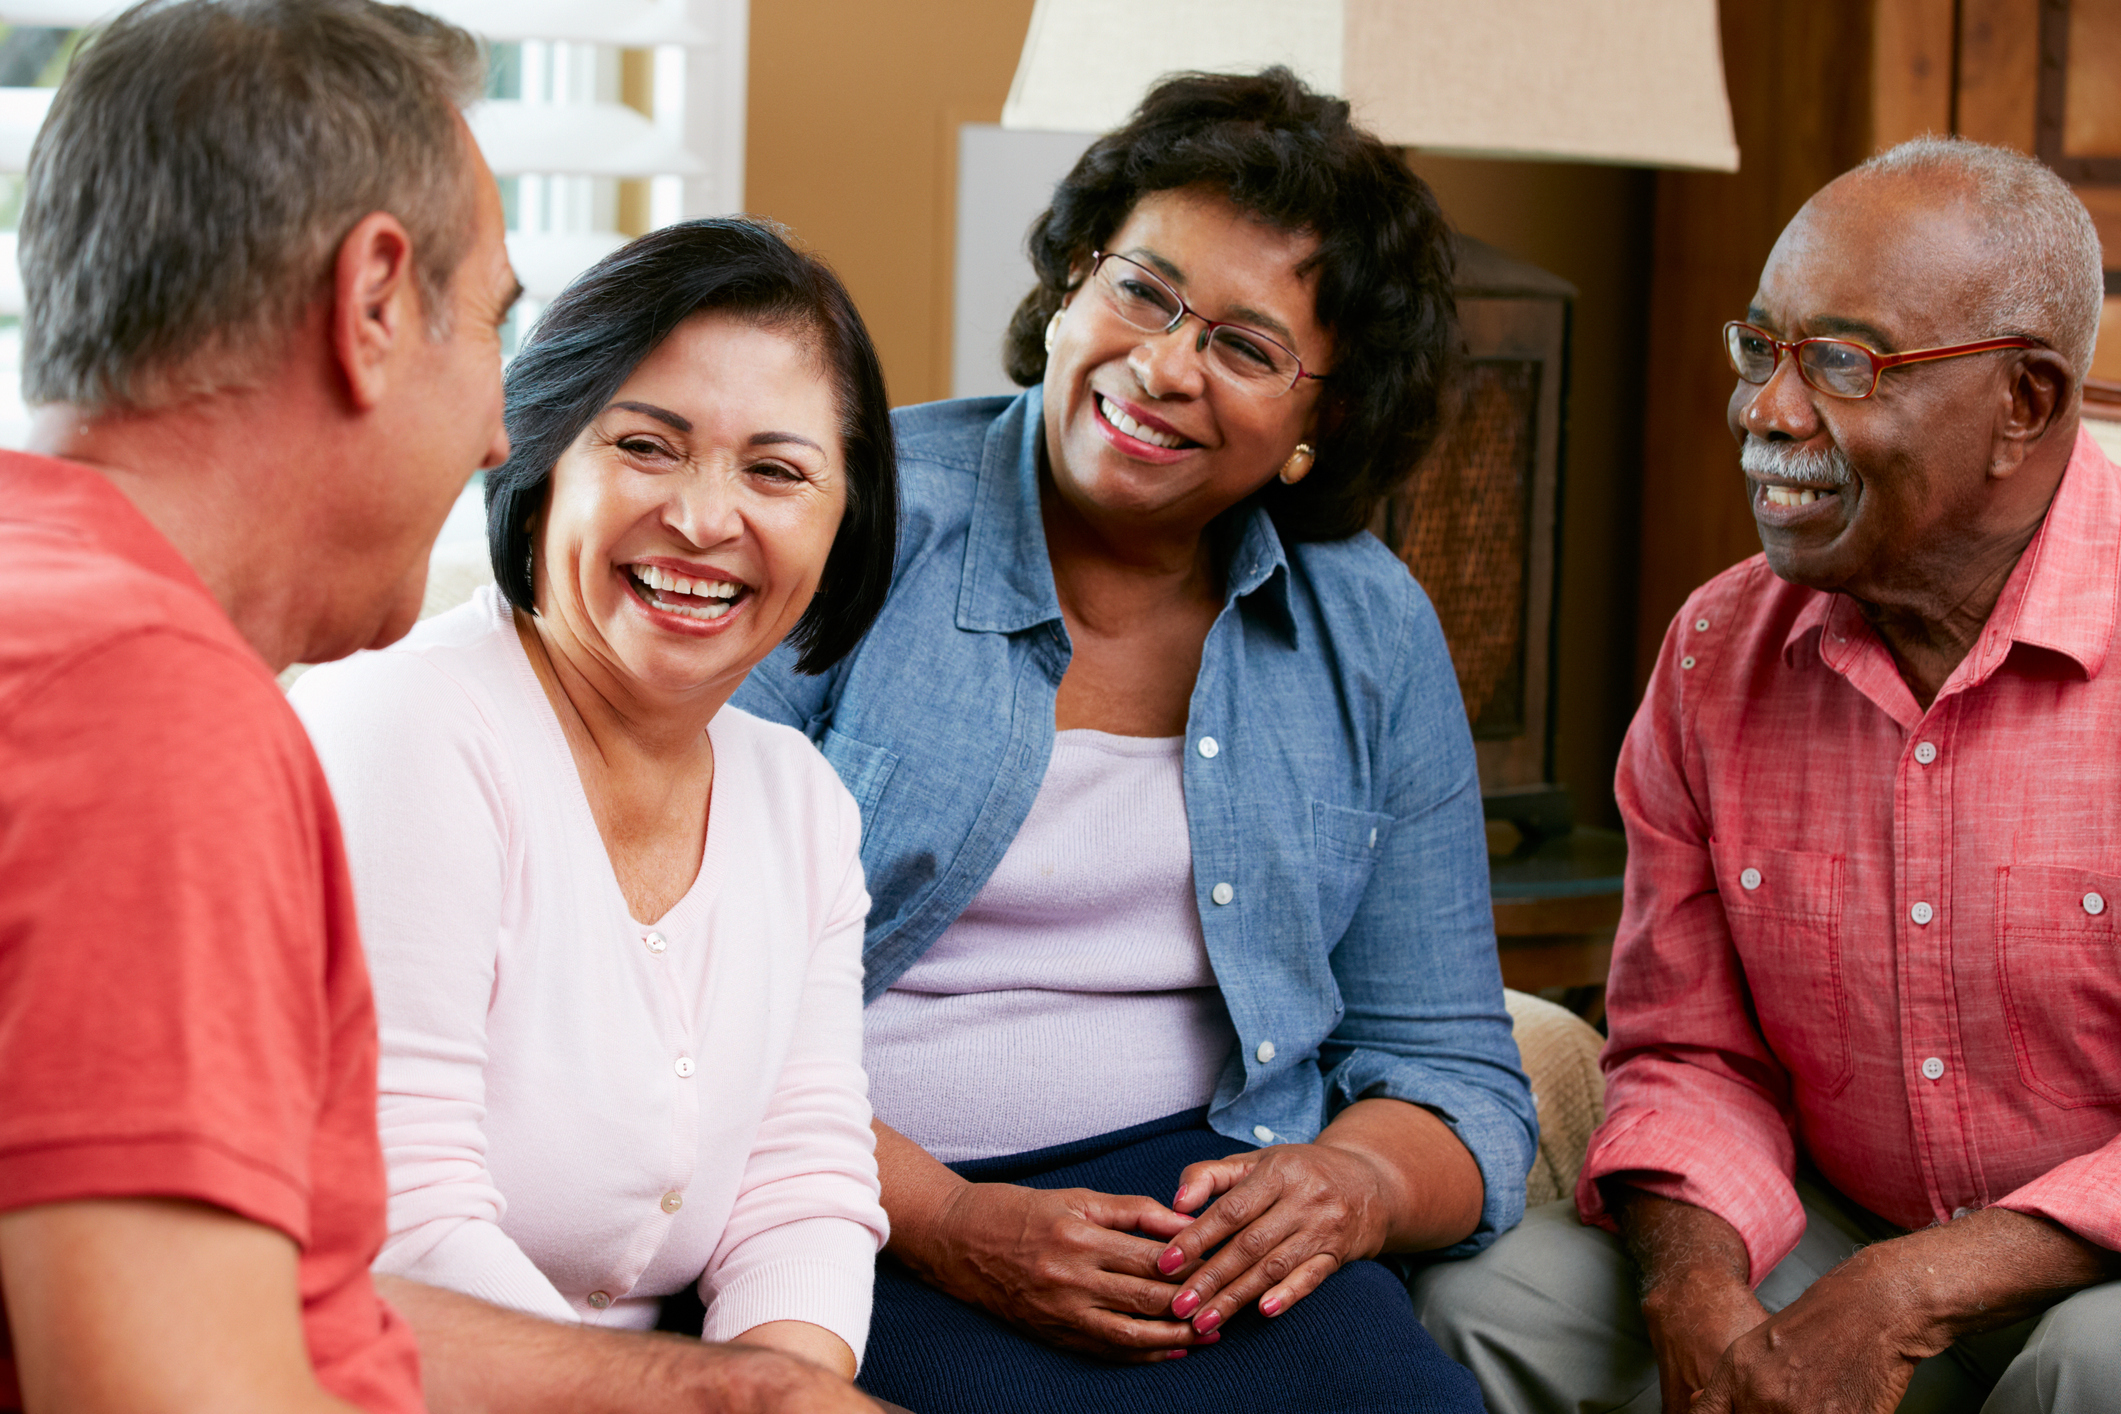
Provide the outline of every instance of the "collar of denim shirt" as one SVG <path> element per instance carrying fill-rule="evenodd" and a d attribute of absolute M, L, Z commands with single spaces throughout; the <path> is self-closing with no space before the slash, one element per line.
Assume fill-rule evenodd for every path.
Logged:
<path fill-rule="evenodd" d="M 1040 485 L 1040 439 L 1043 435 L 1042 390 L 1034 387 L 1017 396 L 985 432 L 956 609 L 956 625 L 964 631 L 1013 633 L 1062 619 L 1042 522 Z M 1255 497 L 1238 504 L 1210 527 L 1208 534 L 1235 544 L 1223 561 L 1227 604 L 1245 598 L 1293 638 L 1296 624 L 1289 600 L 1288 559 L 1271 519 Z"/>

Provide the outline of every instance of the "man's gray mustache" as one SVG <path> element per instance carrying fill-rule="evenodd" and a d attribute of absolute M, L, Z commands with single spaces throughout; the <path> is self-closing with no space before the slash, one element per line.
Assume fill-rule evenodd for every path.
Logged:
<path fill-rule="evenodd" d="M 1748 434 L 1741 448 L 1741 467 L 1746 473 L 1798 484 L 1838 487 L 1847 486 L 1852 476 L 1849 460 L 1837 446 L 1818 451 L 1808 450 L 1794 443 L 1765 441 Z"/>

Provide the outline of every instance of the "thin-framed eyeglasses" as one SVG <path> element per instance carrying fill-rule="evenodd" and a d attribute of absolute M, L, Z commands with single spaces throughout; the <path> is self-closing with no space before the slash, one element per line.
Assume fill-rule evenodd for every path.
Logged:
<path fill-rule="evenodd" d="M 1327 375 L 1305 371 L 1300 357 L 1283 343 L 1251 327 L 1208 319 L 1190 306 L 1162 277 L 1129 257 L 1094 251 L 1087 284 L 1122 321 L 1142 332 L 1166 334 L 1175 330 L 1190 316 L 1201 321 L 1203 327 L 1195 341 L 1195 351 L 1204 355 L 1207 366 L 1225 381 L 1248 394 L 1271 399 L 1286 394 L 1305 378 L 1323 381 Z"/>
<path fill-rule="evenodd" d="M 2037 341 L 2020 336 L 1999 337 L 1962 344 L 1884 355 L 1850 339 L 1814 337 L 1791 341 L 1779 340 L 1766 331 L 1741 320 L 1724 324 L 1725 345 L 1731 364 L 1741 379 L 1756 386 L 1770 381 L 1786 352 L 1794 357 L 1803 382 L 1820 392 L 1841 399 L 1862 400 L 1872 395 L 1884 370 L 1907 364 L 1943 360 L 1999 350 L 2042 347 Z"/>

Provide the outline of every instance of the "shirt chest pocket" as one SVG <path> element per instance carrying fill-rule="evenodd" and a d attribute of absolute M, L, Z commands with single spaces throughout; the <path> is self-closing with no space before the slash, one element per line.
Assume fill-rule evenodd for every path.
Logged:
<path fill-rule="evenodd" d="M 1839 1094 L 1851 1078 L 1852 1058 L 1842 953 L 1843 860 L 1841 856 L 1751 847 L 1716 840 L 1711 843 L 1716 882 L 1764 1038 L 1797 1082 L 1827 1098 Z"/>
<path fill-rule="evenodd" d="M 1328 947 L 1341 937 L 1362 897 L 1394 822 L 1391 815 L 1343 808 L 1315 800 L 1311 802 L 1318 873 L 1321 933 Z"/>
<path fill-rule="evenodd" d="M 2111 1057 L 2121 1033 L 2121 942 L 2117 942 L 2114 909 L 2121 900 L 2121 877 L 2071 867 L 2014 864 L 1999 871 L 1997 888 L 1999 980 L 2021 1080 L 2033 1091 L 2062 1107 L 2121 1103 L 2112 1065 L 2094 1065 L 2089 1056 Z"/>

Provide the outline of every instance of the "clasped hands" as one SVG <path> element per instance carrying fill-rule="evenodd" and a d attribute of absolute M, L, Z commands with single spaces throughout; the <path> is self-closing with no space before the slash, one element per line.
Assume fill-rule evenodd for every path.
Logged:
<path fill-rule="evenodd" d="M 1049 1344 L 1131 1364 L 1179 1358 L 1191 1347 L 1215 1343 L 1221 1325 L 1252 1302 L 1269 1318 L 1289 1309 L 1344 1263 L 1377 1254 L 1387 1239 L 1393 1176 L 1368 1155 L 1323 1144 L 1290 1144 L 1190 1165 L 1168 1207 L 1149 1198 L 1111 1195 L 1085 1189 L 1041 1190 L 1003 1184 L 967 1184 L 956 1191 L 939 1229 L 948 1235 L 935 1259 L 918 1263 L 929 1279 L 951 1294 L 984 1307 Z"/>
<path fill-rule="evenodd" d="M 1685 1203 L 1619 1191 L 1619 1220 L 1646 1278 L 1642 1313 L 1659 1368 L 1665 1414 L 1892 1414 L 1921 1360 L 1942 1352 L 1961 1336 L 1991 1330 L 2038 1313 L 2076 1289 L 2115 1277 L 2121 1258 L 2044 1218 L 1996 1207 L 1862 1248 L 1772 1316 L 1753 1294 L 1743 1242 L 1725 1220 Z"/>

